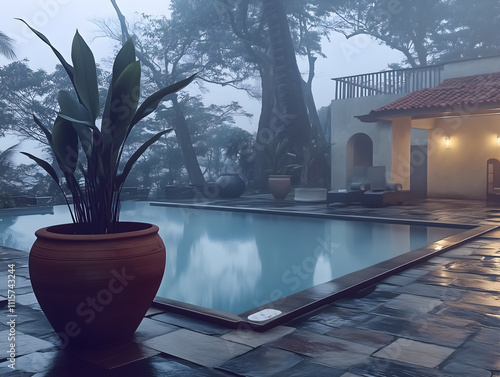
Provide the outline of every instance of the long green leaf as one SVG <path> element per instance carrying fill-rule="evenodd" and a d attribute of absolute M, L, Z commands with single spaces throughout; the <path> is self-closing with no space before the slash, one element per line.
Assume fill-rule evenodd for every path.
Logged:
<path fill-rule="evenodd" d="M 52 145 L 52 136 L 50 132 L 34 114 L 33 117 L 33 118 L 35 122 L 44 133 L 48 142 L 51 147 Z"/>
<path fill-rule="evenodd" d="M 73 98 L 69 92 L 61 90 L 58 95 L 58 100 L 61 111 L 58 115 L 62 118 L 72 122 L 74 128 L 78 135 L 82 147 L 88 159 L 92 149 L 93 141 L 91 128 L 96 127 L 92 125 L 89 112 L 84 106 Z"/>
<path fill-rule="evenodd" d="M 131 122 L 131 128 L 142 119 L 153 112 L 157 107 L 164 97 L 168 95 L 176 92 L 187 86 L 187 85 L 193 81 L 196 76 L 196 73 L 188 78 L 180 81 L 158 91 L 154 93 L 145 100 L 140 106 Z M 129 133 L 131 130 L 129 128 Z"/>
<path fill-rule="evenodd" d="M 91 116 L 88 111 L 84 106 L 74 99 L 70 92 L 64 90 L 60 90 L 58 94 L 58 101 L 60 109 L 60 113 L 65 115 L 70 118 L 78 120 L 78 123 L 82 123 L 90 125 L 92 124 Z"/>
<path fill-rule="evenodd" d="M 133 166 L 140 156 L 154 143 L 162 136 L 171 132 L 174 129 L 168 129 L 163 131 L 156 134 L 152 137 L 136 150 L 126 163 L 124 168 L 121 174 L 117 176 L 116 182 L 116 186 L 121 186 L 125 181 Z"/>
<path fill-rule="evenodd" d="M 18 18 L 15 18 L 18 20 L 22 22 L 36 35 L 45 43 L 50 47 L 60 62 L 67 73 L 70 79 L 74 86 L 74 69 L 64 58 L 60 53 L 50 42 L 44 35 L 35 29 L 30 26 L 27 22 L 22 19 Z"/>
<path fill-rule="evenodd" d="M 59 178 L 56 172 L 51 165 L 47 162 L 27 152 L 20 152 L 25 155 L 34 161 L 49 174 L 59 187 L 60 187 Z"/>
<path fill-rule="evenodd" d="M 54 124 L 52 135 L 52 148 L 60 168 L 65 173 L 74 173 L 78 162 L 78 136 L 76 131 L 73 127 L 72 122 L 66 120 L 60 117 L 57 117 Z"/>
<path fill-rule="evenodd" d="M 113 90 L 113 88 L 117 80 L 125 69 L 132 63 L 136 61 L 135 47 L 132 40 L 130 38 L 122 47 L 118 53 L 115 59 L 113 66 L 111 83 L 110 83 L 108 91 L 105 105 L 103 113 L 103 119 L 110 119 L 110 108 Z M 106 139 L 110 141 L 111 130 L 111 126 L 110 122 L 104 121 L 102 123 L 101 130 Z"/>
<path fill-rule="evenodd" d="M 80 99 L 89 112 L 90 113 L 92 122 L 95 122 L 99 114 L 99 97 L 97 79 L 97 74 L 95 60 L 92 52 L 77 30 L 73 39 L 72 50 L 71 54 L 74 67 L 74 85 Z"/>
<path fill-rule="evenodd" d="M 120 75 L 113 86 L 110 109 L 110 122 L 113 148 L 113 153 L 121 147 L 131 120 L 136 112 L 139 100 L 141 71 L 140 62 L 136 61 L 128 65 L 127 67 Z"/>

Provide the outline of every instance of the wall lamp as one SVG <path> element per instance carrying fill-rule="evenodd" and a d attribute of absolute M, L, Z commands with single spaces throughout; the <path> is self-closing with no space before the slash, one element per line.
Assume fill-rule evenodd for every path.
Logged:
<path fill-rule="evenodd" d="M 450 147 L 451 143 L 450 137 L 448 136 L 446 136 L 444 142 L 445 147 L 448 148 Z"/>
<path fill-rule="evenodd" d="M 500 145 L 500 134 L 497 134 L 496 141 L 497 145 Z"/>

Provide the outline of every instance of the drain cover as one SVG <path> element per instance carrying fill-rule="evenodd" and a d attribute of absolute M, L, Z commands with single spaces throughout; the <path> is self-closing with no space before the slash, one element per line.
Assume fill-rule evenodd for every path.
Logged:
<path fill-rule="evenodd" d="M 272 309 L 264 309 L 260 311 L 252 314 L 247 318 L 252 321 L 259 322 L 265 321 L 270 319 L 281 314 L 282 312 L 278 310 Z"/>

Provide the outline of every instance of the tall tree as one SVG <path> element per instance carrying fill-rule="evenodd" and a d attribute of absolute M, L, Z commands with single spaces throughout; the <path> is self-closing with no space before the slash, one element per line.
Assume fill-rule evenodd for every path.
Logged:
<path fill-rule="evenodd" d="M 166 72 L 162 72 L 162 68 L 149 54 L 144 51 L 144 47 L 136 37 L 135 39 L 138 46 L 137 55 L 138 59 L 150 70 L 150 75 L 155 85 L 159 88 L 170 85 L 177 80 L 176 76 L 180 73 L 175 71 L 180 61 L 185 55 L 186 51 L 190 48 L 193 38 L 178 38 L 176 41 L 177 52 L 181 52 L 171 60 L 169 55 L 171 51 L 166 50 L 162 51 L 164 59 L 164 63 L 163 67 Z M 191 137 L 186 120 L 181 107 L 178 101 L 178 95 L 174 94 L 167 99 L 172 100 L 174 120 L 172 124 L 181 149 L 185 166 L 190 178 L 191 183 L 195 185 L 202 185 L 205 181 L 195 153 L 192 144 Z M 131 36 L 128 30 L 125 18 L 121 12 L 115 0 L 110 0 L 120 20 L 122 45 Z M 175 32 L 170 35 L 165 34 L 164 36 L 179 37 L 182 35 Z M 184 25 L 185 31 L 189 35 L 189 25 Z"/>
<path fill-rule="evenodd" d="M 263 0 L 263 14 L 268 29 L 270 50 L 272 58 L 272 70 L 275 101 L 274 102 L 274 116 L 271 120 L 272 127 L 283 132 L 283 136 L 276 138 L 280 141 L 286 137 L 295 148 L 297 152 L 301 151 L 309 137 L 310 125 L 302 88 L 301 76 L 297 64 L 296 57 L 289 26 L 284 1 L 280 0 Z"/>
<path fill-rule="evenodd" d="M 405 56 L 405 60 L 399 64 L 391 66 L 397 67 L 402 65 L 414 67 L 437 63 L 444 60 L 452 59 L 477 57 L 500 52 L 500 6 L 497 0 L 488 0 L 472 2 L 465 0 L 399 0 L 395 1 L 379 0 L 352 0 L 332 2 L 332 7 L 336 14 L 335 29 L 343 34 L 348 38 L 361 34 L 370 35 L 391 48 L 401 51 Z"/>

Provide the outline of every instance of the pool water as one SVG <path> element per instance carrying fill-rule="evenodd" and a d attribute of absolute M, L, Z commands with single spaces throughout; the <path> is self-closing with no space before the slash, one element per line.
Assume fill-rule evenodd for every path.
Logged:
<path fill-rule="evenodd" d="M 121 220 L 152 222 L 158 225 L 167 250 L 167 262 L 164 278 L 157 296 L 229 313 L 239 314 L 256 307 L 400 255 L 461 232 L 463 229 L 455 228 L 359 221 L 285 215 L 171 207 L 167 206 L 152 206 L 147 202 L 131 202 L 123 202 Z M 66 206 L 55 206 L 51 215 L 34 215 L 14 217 L 2 216 L 0 224 L 0 241 L 3 245 L 28 251 L 35 239 L 34 232 L 38 228 L 70 221 Z"/>

